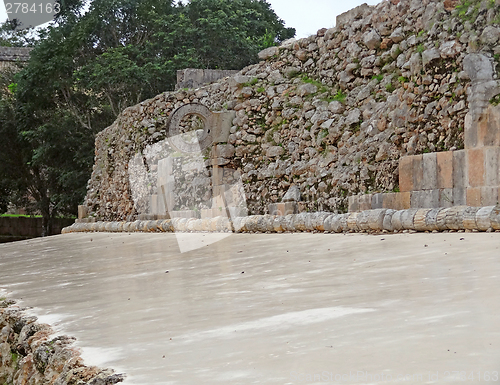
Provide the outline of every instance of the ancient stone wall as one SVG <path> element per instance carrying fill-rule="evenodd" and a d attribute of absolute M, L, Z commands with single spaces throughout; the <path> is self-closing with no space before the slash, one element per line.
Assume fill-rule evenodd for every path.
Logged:
<path fill-rule="evenodd" d="M 29 60 L 30 51 L 34 48 L 26 47 L 0 47 L 0 70 L 7 69 L 12 69 L 16 70 L 18 68 L 15 63 L 25 62 Z"/>
<path fill-rule="evenodd" d="M 234 75 L 240 71 L 236 70 L 221 70 L 199 69 L 195 69 L 190 68 L 186 69 L 177 71 L 177 83 L 175 88 L 176 90 L 184 88 L 197 88 L 207 84 L 212 83 L 222 78 Z"/>
<path fill-rule="evenodd" d="M 85 366 L 78 350 L 73 345 L 75 339 L 67 336 L 55 336 L 49 325 L 36 323 L 36 317 L 27 315 L 22 308 L 15 305 L 14 301 L 0 298 L 0 383 L 4 384 L 21 385 L 44 384 L 65 385 L 74 384 L 107 385 L 115 384 L 123 381 L 124 375 L 114 374 L 112 370 L 105 370 L 94 367 Z"/>
<path fill-rule="evenodd" d="M 214 111 L 232 111 L 236 113 L 227 143 L 218 146 L 227 161 L 225 166 L 238 172 L 244 184 L 249 214 L 267 214 L 269 204 L 279 202 L 291 185 L 299 186 L 305 209 L 312 211 L 346 212 L 348 207 L 348 197 L 357 194 L 399 192 L 399 161 L 404 156 L 464 149 L 465 118 L 470 109 L 470 76 L 464 69 L 464 58 L 477 52 L 495 69 L 492 80 L 496 84 L 500 55 L 500 2 L 474 0 L 457 8 L 458 2 L 449 0 L 390 0 L 371 7 L 365 5 L 339 17 L 335 28 L 321 30 L 309 38 L 287 41 L 282 46 L 270 48 L 260 53 L 261 63 L 244 68 L 237 75 L 197 89 L 165 93 L 123 111 L 114 124 L 99 134 L 96 140 L 96 160 L 85 203 L 91 216 L 105 220 L 133 219 L 138 213 L 133 201 L 130 185 L 129 161 L 138 154 L 147 155 L 149 146 L 167 139 L 169 117 L 177 108 L 190 103 L 199 103 Z M 145 185 L 151 195 L 155 194 L 156 167 L 146 169 L 151 182 Z M 189 175 L 179 189 L 192 183 Z"/>

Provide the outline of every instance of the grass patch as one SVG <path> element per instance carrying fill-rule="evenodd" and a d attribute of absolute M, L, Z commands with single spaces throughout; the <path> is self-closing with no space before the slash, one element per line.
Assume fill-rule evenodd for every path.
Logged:
<path fill-rule="evenodd" d="M 419 44 L 417 47 L 417 52 L 419 53 L 423 53 L 425 50 L 425 46 L 423 44 Z"/>
<path fill-rule="evenodd" d="M 480 7 L 481 2 L 477 0 L 461 0 L 459 4 L 455 7 L 458 13 L 458 17 L 462 19 L 462 21 L 475 21 L 479 13 Z M 494 7 L 494 2 L 493 5 Z"/>
<path fill-rule="evenodd" d="M 372 76 L 372 80 L 377 80 L 379 84 L 382 80 L 383 80 L 384 76 L 383 74 L 378 74 L 380 75 L 376 75 Z"/>
<path fill-rule="evenodd" d="M 490 99 L 490 104 L 495 105 L 493 106 L 498 106 L 500 103 L 500 94 L 497 95 Z"/>
<path fill-rule="evenodd" d="M 32 215 L 14 214 L 1 214 L 0 217 L 17 218 L 42 218 L 42 215 Z"/>
<path fill-rule="evenodd" d="M 306 75 L 302 75 L 301 78 L 302 82 L 314 85 L 315 86 L 318 88 L 318 92 L 323 93 L 327 92 L 328 90 L 328 88 L 322 83 L 321 82 L 314 79 L 310 78 Z"/>
<path fill-rule="evenodd" d="M 338 90 L 336 94 L 332 96 L 332 101 L 337 101 L 341 103 L 344 103 L 346 98 L 347 98 L 347 94 L 345 94 L 341 91 L 343 90 Z"/>
<path fill-rule="evenodd" d="M 400 83 L 404 83 L 408 82 L 409 79 L 403 76 L 400 76 L 398 79 L 398 80 Z"/>
<path fill-rule="evenodd" d="M 257 78 L 253 78 L 252 80 L 248 82 L 243 84 L 242 86 L 244 87 L 248 87 L 253 86 L 258 83 L 258 79 Z"/>
<path fill-rule="evenodd" d="M 386 91 L 390 93 L 392 93 L 395 89 L 395 87 L 391 84 L 393 83 L 390 83 L 386 85 Z"/>

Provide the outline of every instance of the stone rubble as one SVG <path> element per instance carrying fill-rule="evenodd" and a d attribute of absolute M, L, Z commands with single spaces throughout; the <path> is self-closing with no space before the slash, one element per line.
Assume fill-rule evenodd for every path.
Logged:
<path fill-rule="evenodd" d="M 237 170 L 243 181 L 249 214 L 266 214 L 269 204 L 279 203 L 292 184 L 299 188 L 308 211 L 347 212 L 349 195 L 398 191 L 398 162 L 401 156 L 464 149 L 465 117 L 469 111 L 470 78 L 463 66 L 477 65 L 474 54 L 479 53 L 494 67 L 493 84 L 483 85 L 482 103 L 498 90 L 497 77 L 500 60 L 500 2 L 470 0 L 468 9 L 452 0 L 391 0 L 372 6 L 364 5 L 339 16 L 336 27 L 321 30 L 315 35 L 299 40 L 291 40 L 261 52 L 260 63 L 244 68 L 239 74 L 198 89 L 168 92 L 124 110 L 115 123 L 97 136 L 95 164 L 85 203 L 92 218 L 107 221 L 136 219 L 138 212 L 131 195 L 128 163 L 137 154 L 145 154 L 146 147 L 166 138 L 169 117 L 174 110 L 188 103 L 201 103 L 212 111 L 231 110 L 236 112 L 225 152 L 227 167 Z M 210 183 L 209 177 L 192 173 L 175 185 L 179 196 L 192 193 L 185 188 L 198 176 Z M 147 194 L 155 194 L 156 169 L 148 170 Z M 178 210 L 190 209 L 180 202 Z"/>
<path fill-rule="evenodd" d="M 49 325 L 37 323 L 35 317 L 26 315 L 23 308 L 16 305 L 14 301 L 2 298 L 0 302 L 0 384 L 21 385 L 50 384 L 57 385 L 112 385 L 123 381 L 125 376 L 121 374 L 116 374 L 110 369 L 103 369 L 85 366 L 78 349 L 72 346 L 76 338 L 65 336 L 54 336 L 53 331 Z"/>

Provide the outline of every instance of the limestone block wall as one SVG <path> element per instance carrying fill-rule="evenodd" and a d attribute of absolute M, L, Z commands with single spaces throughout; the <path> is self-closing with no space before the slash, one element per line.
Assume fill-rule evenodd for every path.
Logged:
<path fill-rule="evenodd" d="M 231 111 L 236 113 L 224 151 L 227 156 L 225 166 L 239 174 L 244 185 L 249 214 L 269 213 L 269 204 L 279 204 L 292 184 L 300 188 L 305 211 L 347 212 L 350 201 L 357 204 L 399 208 L 411 207 L 412 192 L 403 192 L 400 186 L 400 161 L 404 156 L 466 150 L 466 129 L 479 123 L 479 117 L 495 95 L 499 63 L 500 4 L 473 0 L 466 12 L 455 10 L 451 0 L 391 0 L 372 6 L 362 6 L 340 17 L 337 27 L 319 30 L 316 35 L 267 49 L 260 54 L 261 62 L 243 69 L 236 75 L 196 89 L 165 93 L 123 111 L 114 124 L 99 134 L 96 140 L 96 159 L 85 202 L 89 215 L 97 220 L 120 220 L 137 218 L 139 214 L 133 200 L 128 167 L 130 160 L 140 153 L 144 163 L 149 159 L 147 147 L 167 139 L 169 116 L 179 108 L 190 103 L 200 103 L 213 111 Z M 149 195 L 159 194 L 156 188 L 157 170 L 153 167 L 147 171 L 145 189 Z M 195 194 L 189 186 L 197 177 L 193 175 L 176 185 L 176 196 Z M 479 67 L 477 71 L 467 71 L 468 64 Z M 484 76 L 485 63 L 490 65 L 490 71 Z M 480 60 L 470 60 L 473 54 L 480 54 Z M 189 210 L 181 204 L 178 210 Z"/>

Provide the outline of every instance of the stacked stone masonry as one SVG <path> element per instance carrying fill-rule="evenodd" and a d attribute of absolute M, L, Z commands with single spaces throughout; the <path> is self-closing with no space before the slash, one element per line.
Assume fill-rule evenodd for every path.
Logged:
<path fill-rule="evenodd" d="M 492 105 L 489 100 L 500 92 L 500 85 L 495 79 L 492 63 L 483 54 L 469 54 L 464 60 L 464 67 L 471 80 L 468 99 L 471 107 L 465 118 L 465 150 L 460 150 L 401 157 L 399 165 L 399 185 L 401 193 L 397 195 L 403 202 L 403 208 L 425 208 L 446 207 L 460 205 L 480 206 L 498 204 L 500 189 L 500 107 Z M 350 197 L 349 211 L 370 208 L 385 207 L 393 199 L 393 195 L 382 194 L 375 197 L 371 196 L 371 207 L 368 197 Z"/>
<path fill-rule="evenodd" d="M 88 215 L 96 220 L 117 221 L 137 219 L 141 213 L 152 212 L 145 198 L 139 206 L 134 200 L 130 182 L 129 162 L 139 153 L 149 166 L 144 176 L 143 196 L 157 195 L 158 161 L 152 148 L 168 137 L 169 117 L 179 108 L 187 104 L 202 104 L 213 112 L 229 111 L 235 114 L 227 141 L 216 146 L 223 155 L 217 158 L 243 182 L 249 214 L 267 214 L 270 209 L 285 214 L 282 198 L 291 186 L 297 186 L 302 194 L 301 210 L 340 213 L 355 210 L 378 208 L 404 209 L 431 200 L 441 206 L 460 204 L 496 204 L 493 195 L 485 189 L 499 185 L 474 185 L 475 180 L 467 175 L 467 185 L 450 184 L 450 168 L 436 175 L 436 188 L 404 191 L 405 175 L 400 172 L 415 156 L 432 165 L 434 161 L 428 154 L 436 153 L 436 163 L 472 154 L 474 140 L 488 147 L 497 147 L 494 137 L 481 135 L 482 127 L 495 119 L 480 119 L 490 107 L 489 118 L 498 113 L 495 99 L 499 93 L 497 76 L 500 60 L 500 2 L 471 0 L 468 8 L 455 9 L 457 2 L 452 0 L 391 0 L 372 6 L 364 5 L 338 17 L 337 27 L 319 30 L 317 34 L 304 39 L 288 41 L 259 53 L 261 62 L 245 68 L 235 75 L 197 89 L 168 92 L 124 110 L 115 123 L 97 136 L 95 164 L 85 202 Z M 192 210 L 186 198 L 195 199 L 201 187 L 210 187 L 210 167 L 205 170 L 189 170 L 180 177 L 175 173 L 172 183 L 178 212 Z"/>

